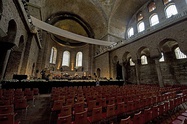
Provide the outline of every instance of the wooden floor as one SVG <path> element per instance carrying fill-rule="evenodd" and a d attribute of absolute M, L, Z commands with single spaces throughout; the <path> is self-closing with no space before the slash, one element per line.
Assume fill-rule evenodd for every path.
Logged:
<path fill-rule="evenodd" d="M 15 112 L 18 114 L 16 116 L 16 120 L 20 120 L 21 124 L 56 124 L 57 117 L 55 113 L 53 113 L 52 117 L 50 120 L 50 115 L 51 111 L 50 106 L 50 94 L 41 94 L 43 95 L 36 96 L 35 102 L 35 106 L 32 101 L 28 101 L 29 106 L 28 110 L 27 115 L 25 115 L 25 111 L 20 110 Z M 185 111 L 187 108 L 187 107 L 184 103 L 182 107 L 181 105 L 175 113 L 175 114 L 170 115 L 166 115 L 157 119 L 157 120 L 150 122 L 150 124 L 170 124 L 180 113 Z M 118 122 L 114 122 L 117 124 L 118 124 Z"/>

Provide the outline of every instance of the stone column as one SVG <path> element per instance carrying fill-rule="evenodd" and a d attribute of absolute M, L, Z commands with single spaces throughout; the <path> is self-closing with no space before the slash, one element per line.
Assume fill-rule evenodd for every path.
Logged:
<path fill-rule="evenodd" d="M 122 77 L 124 81 L 124 84 L 126 84 L 126 70 L 125 63 L 120 64 L 122 65 Z"/>
<path fill-rule="evenodd" d="M 161 70 L 159 59 L 157 59 L 159 58 L 155 59 L 155 65 L 157 73 L 159 85 L 160 87 L 164 87 L 164 84 L 162 75 Z"/>
<path fill-rule="evenodd" d="M 140 83 L 140 59 L 136 59 L 138 60 L 135 60 L 135 67 L 136 75 L 136 79 L 138 86 Z"/>
<path fill-rule="evenodd" d="M 0 42 L 0 53 L 1 51 L 0 60 L 0 80 L 3 80 L 4 78 L 5 73 L 7 65 L 11 50 L 10 50 L 15 44 L 8 42 Z"/>

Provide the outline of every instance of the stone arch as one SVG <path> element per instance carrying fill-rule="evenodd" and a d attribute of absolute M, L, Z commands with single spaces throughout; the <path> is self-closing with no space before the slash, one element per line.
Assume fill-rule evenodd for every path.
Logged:
<path fill-rule="evenodd" d="M 115 55 L 112 60 L 113 64 L 116 64 L 119 60 L 118 56 Z"/>
<path fill-rule="evenodd" d="M 137 58 L 140 59 L 141 57 L 141 55 L 146 55 L 147 57 L 150 56 L 150 51 L 148 47 L 144 46 L 143 46 L 139 48 L 137 52 Z"/>
<path fill-rule="evenodd" d="M 124 63 L 128 62 L 128 56 L 130 53 L 131 52 L 126 52 L 123 54 L 122 61 Z"/>
<path fill-rule="evenodd" d="M 14 43 L 15 38 L 17 33 L 17 24 L 16 23 L 13 19 L 9 21 L 8 28 L 8 34 L 7 32 L 8 36 L 6 37 L 8 37 L 7 41 L 10 42 Z"/>

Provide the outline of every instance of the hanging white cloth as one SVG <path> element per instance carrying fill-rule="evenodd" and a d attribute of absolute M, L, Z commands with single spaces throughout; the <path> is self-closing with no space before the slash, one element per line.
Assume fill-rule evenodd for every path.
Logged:
<path fill-rule="evenodd" d="M 40 20 L 35 18 L 36 17 L 31 16 L 32 24 L 37 27 L 44 30 L 54 34 L 68 38 L 73 40 L 82 42 L 91 44 L 100 45 L 106 46 L 110 46 L 116 42 L 112 42 L 100 40 L 90 38 L 83 36 L 70 32 L 67 31 L 54 26 Z"/>

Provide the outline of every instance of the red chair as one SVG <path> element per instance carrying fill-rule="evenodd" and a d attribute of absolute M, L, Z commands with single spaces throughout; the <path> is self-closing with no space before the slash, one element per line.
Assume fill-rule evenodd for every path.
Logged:
<path fill-rule="evenodd" d="M 159 108 L 159 116 L 163 115 L 165 111 L 165 105 L 166 104 L 162 103 L 158 106 Z"/>
<path fill-rule="evenodd" d="M 53 107 L 51 109 L 52 113 L 54 111 L 60 111 L 63 105 L 64 101 L 62 100 L 55 100 L 53 104 Z"/>
<path fill-rule="evenodd" d="M 144 115 L 145 119 L 144 122 L 146 123 L 152 120 L 152 112 L 151 108 L 146 108 L 148 109 L 144 109 Z"/>
<path fill-rule="evenodd" d="M 37 88 L 33 88 L 34 95 L 39 95 L 39 89 Z"/>
<path fill-rule="evenodd" d="M 123 102 L 123 96 L 117 96 L 117 98 L 116 103 L 120 103 Z"/>
<path fill-rule="evenodd" d="M 85 111 L 84 106 L 84 102 L 79 102 L 81 103 L 75 103 L 74 105 L 74 109 L 73 114 L 79 113 Z"/>
<path fill-rule="evenodd" d="M 102 114 L 102 107 L 101 106 L 99 107 L 93 108 L 92 115 L 93 116 L 87 117 L 87 118 L 90 123 L 93 123 L 101 121 L 103 119 Z"/>
<path fill-rule="evenodd" d="M 82 111 L 84 112 L 75 113 L 75 119 L 74 124 L 88 124 L 87 115 L 87 111 Z"/>
<path fill-rule="evenodd" d="M 107 102 L 108 101 L 107 105 L 110 105 L 115 104 L 115 97 L 112 97 L 108 98 Z"/>
<path fill-rule="evenodd" d="M 124 106 L 125 108 L 124 102 L 119 102 L 118 104 L 117 102 L 117 106 L 116 113 L 118 115 L 123 115 L 125 111 L 125 110 Z"/>
<path fill-rule="evenodd" d="M 20 122 L 19 121 L 15 121 L 15 114 L 13 113 L 9 113 L 7 114 L 0 114 L 0 124 L 19 124 Z"/>
<path fill-rule="evenodd" d="M 27 111 L 29 106 L 27 103 L 27 100 L 24 98 L 20 99 L 18 99 L 16 100 L 14 106 L 15 104 L 15 110 L 22 110 L 23 111 L 24 109 L 25 113 L 25 119 L 27 115 Z"/>
<path fill-rule="evenodd" d="M 12 105 L 6 105 L 4 106 L 0 106 L 0 114 L 3 114 L 14 113 L 14 106 Z"/>
<path fill-rule="evenodd" d="M 120 124 L 133 124 L 133 121 L 132 121 L 130 116 L 126 117 L 128 118 L 122 119 L 121 118 Z"/>
<path fill-rule="evenodd" d="M 93 108 L 97 107 L 96 106 L 96 100 L 91 100 L 87 102 L 87 111 L 90 116 L 91 111 L 92 113 Z"/>
<path fill-rule="evenodd" d="M 70 113 L 69 115 L 63 116 L 58 117 L 57 122 L 57 124 L 71 124 L 72 122 L 72 117 Z"/>
<path fill-rule="evenodd" d="M 158 106 L 153 106 L 151 110 L 152 110 L 152 119 L 154 119 L 158 117 L 159 115 L 159 110 Z"/>
<path fill-rule="evenodd" d="M 144 117 L 141 112 L 142 111 L 139 112 L 134 114 L 133 121 L 134 124 L 144 124 Z"/>
<path fill-rule="evenodd" d="M 57 115 L 60 117 L 70 115 L 72 114 L 72 109 L 71 105 L 65 105 L 67 106 L 62 106 L 60 113 Z"/>

